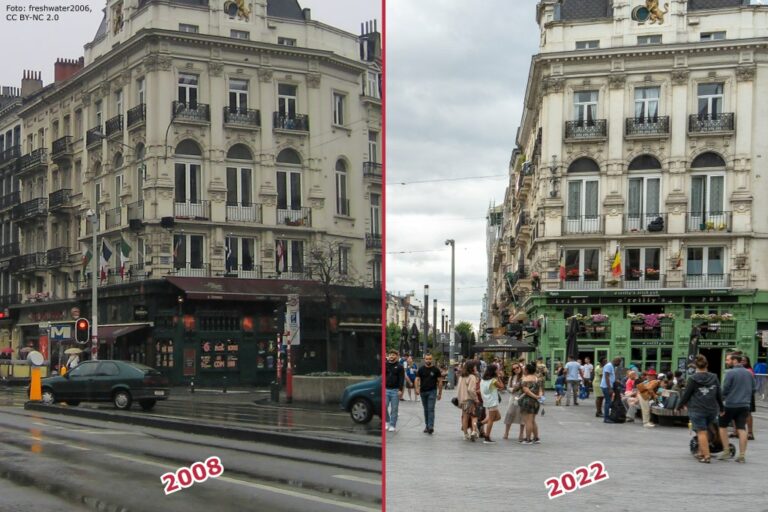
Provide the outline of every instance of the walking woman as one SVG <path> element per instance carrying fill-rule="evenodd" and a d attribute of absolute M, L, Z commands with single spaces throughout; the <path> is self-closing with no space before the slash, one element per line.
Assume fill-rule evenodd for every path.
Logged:
<path fill-rule="evenodd" d="M 716 421 L 720 412 L 724 407 L 720 385 L 716 375 L 708 371 L 708 361 L 704 355 L 697 355 L 695 361 L 696 371 L 693 376 L 688 379 L 683 396 L 677 407 L 678 410 L 688 404 L 688 415 L 693 428 L 697 432 L 699 449 L 698 458 L 699 462 L 710 463 L 711 458 L 709 446 L 708 429 L 710 424 Z M 728 450 L 727 445 L 723 449 Z"/>
<path fill-rule="evenodd" d="M 538 429 L 536 423 L 536 416 L 540 407 L 540 399 L 542 392 L 536 373 L 536 365 L 533 363 L 528 363 L 525 367 L 525 373 L 521 385 L 521 389 L 523 394 L 518 401 L 523 418 L 526 436 L 521 444 L 539 444 Z"/>
<path fill-rule="evenodd" d="M 565 370 L 561 362 L 556 363 L 556 371 L 555 369 L 556 377 L 555 385 L 556 393 L 556 406 L 560 406 L 561 404 L 562 397 L 565 396 L 566 374 Z"/>
<path fill-rule="evenodd" d="M 495 364 L 490 364 L 486 369 L 480 384 L 481 393 L 484 406 L 486 408 L 485 431 L 485 438 L 483 442 L 486 444 L 496 442 L 491 439 L 491 433 L 494 423 L 501 419 L 499 408 L 500 404 L 499 397 L 499 390 L 505 389 L 503 381 L 503 371 Z"/>
<path fill-rule="evenodd" d="M 508 439 L 512 424 L 520 424 L 518 441 L 522 442 L 524 438 L 524 425 L 518 401 L 522 394 L 522 364 L 515 362 L 512 366 L 511 370 L 512 374 L 506 387 L 510 394 L 510 399 L 509 404 L 504 421 L 505 425 L 505 431 L 503 439 Z"/>
<path fill-rule="evenodd" d="M 477 378 L 475 374 L 476 370 L 476 362 L 473 360 L 469 360 L 462 365 L 461 372 L 457 386 L 457 396 L 462 413 L 461 418 L 462 430 L 465 440 L 474 440 L 477 434 L 476 417 L 474 417 L 477 401 L 476 390 Z"/>

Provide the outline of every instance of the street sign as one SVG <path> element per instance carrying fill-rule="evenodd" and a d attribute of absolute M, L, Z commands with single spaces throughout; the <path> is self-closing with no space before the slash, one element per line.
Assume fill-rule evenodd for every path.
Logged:
<path fill-rule="evenodd" d="M 72 331 L 72 324 L 50 324 L 50 340 L 61 341 L 71 339 L 73 338 Z"/>
<path fill-rule="evenodd" d="M 286 303 L 286 331 L 289 333 L 284 341 L 292 346 L 296 346 L 300 345 L 300 313 L 299 296 L 296 294 L 290 294 Z"/>

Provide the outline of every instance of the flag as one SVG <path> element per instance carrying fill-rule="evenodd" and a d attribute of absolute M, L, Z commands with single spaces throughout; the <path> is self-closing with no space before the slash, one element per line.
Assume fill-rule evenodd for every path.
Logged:
<path fill-rule="evenodd" d="M 108 263 L 111 257 L 112 253 L 106 242 L 106 240 L 102 240 L 102 248 L 100 258 L 100 280 L 102 281 L 106 280 L 108 272 Z"/>
<path fill-rule="evenodd" d="M 615 278 L 622 274 L 622 266 L 620 248 L 617 244 L 616 252 L 611 267 L 612 274 Z"/>
<path fill-rule="evenodd" d="M 178 260 L 178 252 L 182 242 L 182 238 L 180 235 L 177 239 L 176 243 L 173 250 L 173 254 L 174 260 Z"/>
<path fill-rule="evenodd" d="M 226 273 L 230 273 L 232 269 L 232 252 L 230 246 L 231 241 L 227 237 L 225 247 L 225 263 Z"/>
<path fill-rule="evenodd" d="M 283 261 L 285 250 L 282 239 L 276 242 L 276 268 L 279 273 L 280 271 L 280 265 Z M 285 265 L 283 265 L 283 270 L 285 270 Z"/>
<path fill-rule="evenodd" d="M 126 262 L 129 260 L 129 256 L 131 251 L 131 247 L 125 240 L 121 234 L 120 245 L 120 272 L 121 278 L 124 278 Z"/>
<path fill-rule="evenodd" d="M 566 276 L 565 261 L 564 250 L 562 247 L 560 252 L 559 271 L 559 277 L 560 281 L 564 281 Z"/>
<path fill-rule="evenodd" d="M 82 260 L 82 272 L 84 276 L 91 261 L 93 256 L 91 250 L 85 244 L 81 244 Z"/>
<path fill-rule="evenodd" d="M 675 268 L 678 269 L 680 269 L 681 268 L 683 263 L 682 258 L 682 246 L 681 248 L 677 254 L 677 259 Z"/>

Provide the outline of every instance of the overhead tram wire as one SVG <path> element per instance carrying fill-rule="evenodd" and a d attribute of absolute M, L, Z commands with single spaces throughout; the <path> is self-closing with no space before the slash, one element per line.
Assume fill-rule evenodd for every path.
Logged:
<path fill-rule="evenodd" d="M 467 180 L 486 179 L 490 179 L 507 178 L 510 176 L 507 174 L 500 175 L 472 176 L 452 178 L 440 178 L 425 180 L 418 180 L 407 182 L 390 182 L 386 183 L 387 186 L 392 185 L 400 185 L 423 184 L 428 183 L 447 182 Z"/>

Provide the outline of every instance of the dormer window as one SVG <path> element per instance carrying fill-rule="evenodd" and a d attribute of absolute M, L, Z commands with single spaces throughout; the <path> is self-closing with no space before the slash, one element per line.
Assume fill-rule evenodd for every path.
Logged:
<path fill-rule="evenodd" d="M 179 24 L 179 30 L 180 32 L 191 33 L 199 33 L 199 26 L 195 25 L 187 24 Z"/>
<path fill-rule="evenodd" d="M 297 46 L 297 40 L 295 39 L 283 37 L 278 37 L 277 45 L 292 46 Z"/>
<path fill-rule="evenodd" d="M 704 42 L 708 41 L 723 40 L 726 38 L 726 31 L 720 31 L 716 32 L 700 33 L 700 41 Z"/>
<path fill-rule="evenodd" d="M 576 50 L 596 49 L 599 48 L 599 40 L 591 40 L 587 41 L 576 41 Z"/>
<path fill-rule="evenodd" d="M 637 36 L 637 45 L 647 45 L 662 44 L 662 35 L 648 35 L 646 36 Z"/>

